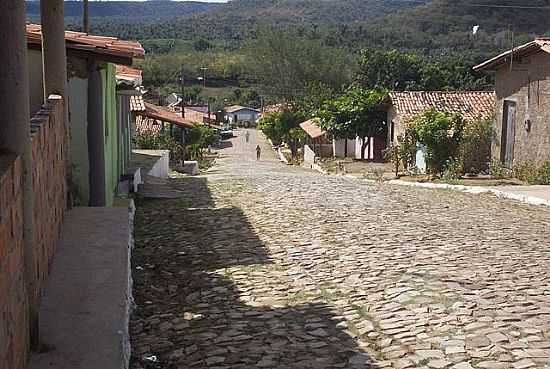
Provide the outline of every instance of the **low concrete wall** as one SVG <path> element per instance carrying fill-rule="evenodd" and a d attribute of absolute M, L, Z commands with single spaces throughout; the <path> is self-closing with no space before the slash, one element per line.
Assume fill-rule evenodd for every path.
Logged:
<path fill-rule="evenodd" d="M 169 158 L 170 154 L 169 150 L 145 150 L 137 149 L 132 152 L 143 157 L 138 161 L 134 160 L 135 154 L 130 165 L 134 167 L 138 167 L 142 168 L 143 172 L 140 176 L 145 177 L 143 174 L 145 173 L 150 176 L 161 178 L 168 178 L 169 170 Z"/>
<path fill-rule="evenodd" d="M 304 163 L 311 165 L 315 163 L 315 160 L 316 156 L 314 151 L 306 144 L 305 146 L 304 144 Z"/>

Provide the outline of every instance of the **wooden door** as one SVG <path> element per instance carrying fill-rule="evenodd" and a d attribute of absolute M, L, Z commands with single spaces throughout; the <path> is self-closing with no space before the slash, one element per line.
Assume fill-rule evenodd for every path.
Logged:
<path fill-rule="evenodd" d="M 513 162 L 514 145 L 515 135 L 516 102 L 506 101 L 505 100 L 503 110 L 502 130 L 501 143 L 501 161 L 504 166 L 508 168 L 512 168 Z"/>

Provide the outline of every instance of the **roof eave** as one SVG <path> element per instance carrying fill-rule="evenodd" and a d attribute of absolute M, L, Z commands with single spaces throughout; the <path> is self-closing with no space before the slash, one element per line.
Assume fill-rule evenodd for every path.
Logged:
<path fill-rule="evenodd" d="M 527 56 L 532 55 L 542 50 L 546 51 L 541 46 L 536 40 L 500 54 L 480 64 L 473 67 L 473 70 L 477 72 L 486 71 L 494 71 L 504 64 L 506 64 L 511 56 L 515 57 L 519 56 L 523 57 Z"/>

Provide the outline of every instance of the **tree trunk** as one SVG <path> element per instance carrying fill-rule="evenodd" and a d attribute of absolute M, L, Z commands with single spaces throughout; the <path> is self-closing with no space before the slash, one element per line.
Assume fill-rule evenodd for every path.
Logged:
<path fill-rule="evenodd" d="M 344 154 L 344 158 L 347 158 L 348 152 L 348 139 L 346 136 L 345 141 Z"/>
<path fill-rule="evenodd" d="M 368 146 L 370 149 L 370 137 L 364 137 L 362 138 L 361 155 L 361 160 L 364 160 L 365 158 L 365 150 Z"/>

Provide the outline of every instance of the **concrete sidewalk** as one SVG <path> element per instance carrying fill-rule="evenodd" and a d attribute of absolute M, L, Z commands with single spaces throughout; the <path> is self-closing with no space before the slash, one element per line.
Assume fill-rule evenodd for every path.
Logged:
<path fill-rule="evenodd" d="M 512 194 L 519 195 L 531 198 L 536 198 L 544 200 L 550 202 L 550 186 L 546 185 L 535 185 L 533 186 L 509 186 L 497 187 L 497 189 L 503 192 Z"/>
<path fill-rule="evenodd" d="M 62 237 L 57 249 L 40 311 L 40 328 L 41 342 L 52 349 L 47 352 L 32 355 L 29 366 L 30 369 L 44 369 L 48 368 L 63 369 L 127 369 L 130 353 L 128 331 L 128 324 L 131 301 L 130 251 L 132 239 L 131 233 L 133 210 L 129 211 L 127 207 L 118 208 L 75 208 L 69 212 L 64 227 Z"/>

